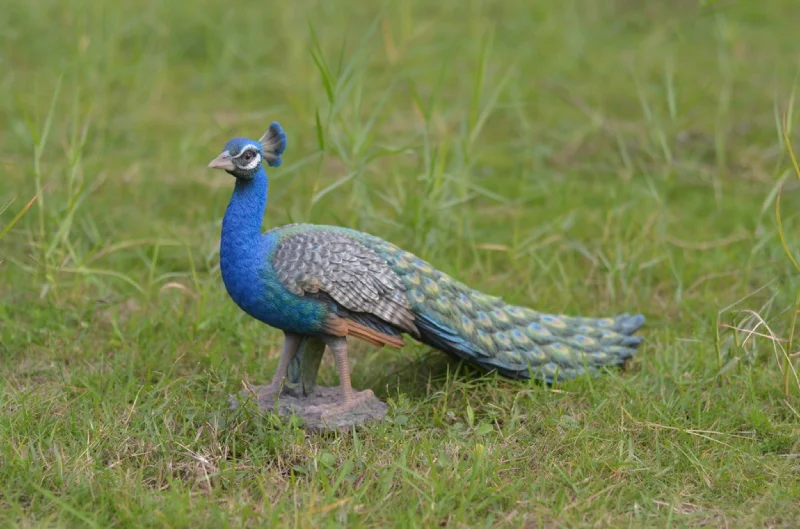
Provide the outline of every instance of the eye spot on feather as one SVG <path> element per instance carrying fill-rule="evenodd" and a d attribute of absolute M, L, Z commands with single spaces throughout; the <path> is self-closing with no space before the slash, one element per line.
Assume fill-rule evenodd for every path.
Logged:
<path fill-rule="evenodd" d="M 493 323 L 491 319 L 486 313 L 481 311 L 477 314 L 476 318 L 478 322 L 481 326 L 485 328 L 489 328 L 493 327 Z"/>
<path fill-rule="evenodd" d="M 409 290 L 408 295 L 409 299 L 414 303 L 419 304 L 423 304 L 426 299 L 423 293 L 417 290 Z"/>
<path fill-rule="evenodd" d="M 541 337 L 548 336 L 546 337 L 552 336 L 552 333 L 547 329 L 537 322 L 532 322 L 525 328 L 535 337 Z"/>
<path fill-rule="evenodd" d="M 461 315 L 461 322 L 462 328 L 467 334 L 471 335 L 474 333 L 475 327 L 473 321 L 465 315 Z"/>
<path fill-rule="evenodd" d="M 432 280 L 424 276 L 423 280 L 425 292 L 430 295 L 435 295 L 439 293 L 439 286 Z"/>
<path fill-rule="evenodd" d="M 491 311 L 491 315 L 494 320 L 503 323 L 507 323 L 510 321 L 509 317 L 506 312 L 502 309 L 497 308 Z"/>
<path fill-rule="evenodd" d="M 558 341 L 547 346 L 547 350 L 549 351 L 551 360 L 560 364 L 570 364 L 573 360 L 572 350 Z"/>
<path fill-rule="evenodd" d="M 539 346 L 535 346 L 527 351 L 526 355 L 534 366 L 539 364 L 543 361 L 546 360 L 546 356 L 543 350 Z"/>
<path fill-rule="evenodd" d="M 410 266 L 410 264 L 406 260 L 401 257 L 397 259 L 396 259 L 394 263 L 394 266 L 400 270 L 405 271 L 409 270 Z"/>
<path fill-rule="evenodd" d="M 583 346 L 591 346 L 596 344 L 595 340 L 586 336 L 578 334 L 580 335 L 574 335 L 574 340 L 579 344 Z"/>
<path fill-rule="evenodd" d="M 530 343 L 530 338 L 523 333 L 517 329 L 513 329 L 511 332 L 511 336 L 514 342 L 520 345 L 524 346 Z"/>
<path fill-rule="evenodd" d="M 501 332 L 494 333 L 494 339 L 497 343 L 499 345 L 503 347 L 507 347 L 511 346 L 511 339 L 505 333 Z"/>
<path fill-rule="evenodd" d="M 414 259 L 413 262 L 413 266 L 418 270 L 423 273 L 430 273 L 434 271 L 434 269 L 430 266 L 421 260 L 419 259 Z"/>
<path fill-rule="evenodd" d="M 477 331 L 477 338 L 481 345 L 490 351 L 494 351 L 495 347 L 494 341 L 491 335 L 481 330 Z"/>
<path fill-rule="evenodd" d="M 613 319 L 607 318 L 605 319 L 601 319 L 597 320 L 597 325 L 605 327 L 613 325 L 614 321 Z"/>
<path fill-rule="evenodd" d="M 447 313 L 451 311 L 452 305 L 448 299 L 440 296 L 436 300 L 436 306 L 439 311 L 443 313 Z"/>
<path fill-rule="evenodd" d="M 419 286 L 422 284 L 422 280 L 420 276 L 416 274 L 412 273 L 406 276 L 409 283 L 415 286 Z"/>
<path fill-rule="evenodd" d="M 473 307 L 472 303 L 468 296 L 462 293 L 458 297 L 458 303 L 459 307 L 467 311 L 471 311 Z"/>
<path fill-rule="evenodd" d="M 550 315 L 543 315 L 540 320 L 550 327 L 562 329 L 567 327 L 566 322 L 562 319 L 556 316 Z"/>
<path fill-rule="evenodd" d="M 512 306 L 508 306 L 504 308 L 504 309 L 507 314 L 516 321 L 524 321 L 528 319 L 528 314 L 526 314 L 526 311 L 519 307 Z"/>

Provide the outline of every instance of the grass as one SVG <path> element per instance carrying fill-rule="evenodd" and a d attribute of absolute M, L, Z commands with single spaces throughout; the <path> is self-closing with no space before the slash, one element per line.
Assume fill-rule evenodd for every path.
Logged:
<path fill-rule="evenodd" d="M 800 519 L 800 407 L 795 328 L 800 276 L 785 251 L 800 259 L 800 197 L 782 131 L 791 141 L 798 67 L 793 2 L 602 1 L 342 2 L 132 2 L 117 5 L 87 0 L 13 2 L 0 13 L 0 163 L 0 525 L 26 527 L 444 526 L 448 527 L 675 526 L 795 527 Z M 280 334 L 247 318 L 228 300 L 219 276 L 217 253 L 220 222 L 233 182 L 205 167 L 232 135 L 259 136 L 271 120 L 279 120 L 291 138 L 284 166 L 273 171 L 267 226 L 303 221 L 344 225 L 377 234 L 421 256 L 474 287 L 545 311 L 601 315 L 640 311 L 647 315 L 646 342 L 629 370 L 547 387 L 483 375 L 416 344 L 398 352 L 353 346 L 354 385 L 371 388 L 391 405 L 388 420 L 356 434 L 319 436 L 247 408 L 230 410 L 225 399 L 245 382 L 265 383 L 277 365 Z M 320 375 L 327 385 L 337 381 L 328 357 Z"/>

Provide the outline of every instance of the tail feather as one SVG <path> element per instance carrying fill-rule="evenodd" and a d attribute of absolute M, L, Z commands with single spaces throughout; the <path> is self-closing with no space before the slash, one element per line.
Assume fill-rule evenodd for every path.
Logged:
<path fill-rule="evenodd" d="M 536 378 L 551 383 L 557 379 L 574 379 L 588 374 L 596 375 L 605 367 L 621 366 L 635 354 L 643 339 L 632 335 L 645 321 L 641 315 L 616 318 L 617 324 L 609 324 L 615 320 L 601 319 L 591 320 L 582 318 L 580 324 L 573 318 L 561 315 L 542 314 L 520 307 L 505 305 L 502 310 L 525 310 L 529 320 L 517 321 L 507 327 L 484 328 L 474 333 L 455 322 L 442 322 L 442 315 L 428 305 L 422 305 L 418 313 L 418 327 L 421 334 L 420 341 L 489 370 L 496 370 L 503 376 L 518 379 Z"/>
<path fill-rule="evenodd" d="M 624 314 L 613 318 L 591 318 L 541 313 L 526 307 L 512 306 L 493 296 L 474 290 L 439 271 L 413 255 L 379 239 L 373 239 L 372 243 L 403 281 L 420 330 L 420 341 L 489 370 L 495 370 L 507 377 L 524 379 L 533 377 L 550 383 L 557 379 L 573 379 L 587 374 L 596 375 L 604 367 L 621 365 L 634 355 L 643 338 L 633 335 L 644 323 L 644 316 Z"/>

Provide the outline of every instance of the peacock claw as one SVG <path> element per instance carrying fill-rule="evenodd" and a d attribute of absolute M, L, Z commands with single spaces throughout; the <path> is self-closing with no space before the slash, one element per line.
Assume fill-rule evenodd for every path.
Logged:
<path fill-rule="evenodd" d="M 331 402 L 326 404 L 312 406 L 307 409 L 307 414 L 319 414 L 319 417 L 322 422 L 329 422 L 336 417 L 347 413 L 358 408 L 375 396 L 371 390 L 367 389 L 352 394 L 350 399 Z"/>

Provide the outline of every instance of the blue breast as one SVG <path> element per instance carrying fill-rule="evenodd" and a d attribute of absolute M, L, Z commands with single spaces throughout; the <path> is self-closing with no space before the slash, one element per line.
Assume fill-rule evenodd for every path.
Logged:
<path fill-rule="evenodd" d="M 249 315 L 271 326 L 285 331 L 303 334 L 313 334 L 321 330 L 322 324 L 328 314 L 328 309 L 324 304 L 312 298 L 298 296 L 290 292 L 278 281 L 271 263 L 277 241 L 274 233 L 261 235 L 257 241 L 223 239 L 220 251 L 220 266 L 225 287 L 235 303 Z M 251 247 L 255 243 L 257 248 Z"/>

